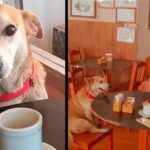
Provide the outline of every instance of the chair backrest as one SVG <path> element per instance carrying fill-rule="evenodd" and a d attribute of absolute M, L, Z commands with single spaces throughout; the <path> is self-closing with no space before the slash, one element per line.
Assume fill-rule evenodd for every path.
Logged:
<path fill-rule="evenodd" d="M 144 81 L 145 67 L 145 62 L 134 62 L 132 69 L 130 81 L 129 87 L 129 91 L 131 91 L 136 87 L 142 82 Z"/>
<path fill-rule="evenodd" d="M 80 61 L 81 59 L 80 49 L 78 48 L 79 49 L 74 49 L 70 51 L 70 53 L 71 63 L 75 63 Z"/>
<path fill-rule="evenodd" d="M 145 61 L 146 65 L 145 63 L 146 67 L 145 65 L 145 71 L 144 78 L 145 80 L 150 78 L 150 56 L 149 56 L 145 58 Z"/>
<path fill-rule="evenodd" d="M 80 61 L 81 59 L 80 49 L 79 48 L 77 49 L 70 50 L 70 59 L 71 63 L 75 63 Z M 70 70 L 69 71 L 73 73 L 73 75 L 78 74 L 76 73 L 82 72 L 83 75 L 83 68 L 79 67 L 72 67 L 68 69 Z"/>

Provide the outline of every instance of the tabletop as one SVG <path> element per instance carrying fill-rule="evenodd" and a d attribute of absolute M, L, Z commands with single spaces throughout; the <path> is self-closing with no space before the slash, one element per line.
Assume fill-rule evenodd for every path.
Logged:
<path fill-rule="evenodd" d="M 97 58 L 86 58 L 88 59 L 83 59 L 78 62 L 69 64 L 72 67 L 84 67 L 86 69 L 102 69 L 100 70 L 106 69 L 118 71 L 120 71 L 120 72 L 131 67 L 132 67 L 133 63 L 138 61 L 131 60 L 117 59 L 113 59 L 113 61 L 105 64 L 98 64 L 97 60 L 99 59 Z"/>
<path fill-rule="evenodd" d="M 0 112 L 1 112 L 8 109 L 18 107 L 25 107 L 34 109 L 38 111 L 42 114 L 43 118 L 43 126 L 42 130 L 43 138 L 43 142 L 47 143 L 51 145 L 57 149 L 58 150 L 65 150 L 65 100 L 41 100 L 39 101 L 35 101 L 19 104 L 6 107 L 2 108 L 0 108 Z"/>
<path fill-rule="evenodd" d="M 141 92 L 137 91 L 132 91 L 134 92 L 120 92 L 124 94 L 124 95 L 126 99 L 129 95 L 130 96 L 135 98 L 135 110 L 133 113 L 133 114 L 113 112 L 113 104 L 114 96 L 119 93 L 116 92 L 116 93 L 107 94 L 109 95 L 99 98 L 97 98 L 94 102 L 93 100 L 92 107 L 92 112 L 99 118 L 106 121 L 106 122 L 120 126 L 126 127 L 129 128 L 145 129 L 149 129 L 147 127 L 137 122 L 136 119 L 142 117 L 138 113 L 142 108 L 142 102 L 148 99 L 150 99 L 150 93 Z"/>

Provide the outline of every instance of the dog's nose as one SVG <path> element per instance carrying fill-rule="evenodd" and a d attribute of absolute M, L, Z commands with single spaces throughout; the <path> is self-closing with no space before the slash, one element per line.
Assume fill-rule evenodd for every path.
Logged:
<path fill-rule="evenodd" d="M 1 61 L 0 64 L 0 70 L 2 67 L 3 63 Z"/>

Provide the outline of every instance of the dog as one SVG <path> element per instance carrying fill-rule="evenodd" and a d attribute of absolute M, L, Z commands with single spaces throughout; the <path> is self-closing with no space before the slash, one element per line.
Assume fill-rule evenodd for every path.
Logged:
<path fill-rule="evenodd" d="M 92 117 L 91 108 L 91 104 L 94 99 L 99 95 L 103 93 L 105 94 L 109 89 L 109 85 L 106 81 L 104 77 L 100 76 L 94 76 L 96 77 L 89 78 L 85 78 L 86 84 L 82 89 L 78 91 L 76 95 L 75 95 L 69 100 L 68 105 L 68 141 L 68 146 L 70 149 L 73 143 L 73 135 L 72 133 L 79 134 L 86 133 L 84 132 L 97 133 L 103 133 L 108 131 L 110 129 L 98 128 L 96 125 Z"/>
<path fill-rule="evenodd" d="M 8 106 L 9 105 L 16 104 L 33 100 L 40 100 L 48 98 L 47 93 L 45 87 L 45 81 L 46 73 L 43 68 L 42 64 L 32 57 L 32 51 L 28 43 L 28 38 L 33 36 L 39 39 L 43 39 L 43 32 L 39 18 L 35 15 L 30 12 L 20 10 L 5 4 L 0 4 L 0 81 L 0 107 Z M 22 92 L 24 94 L 19 94 Z"/>

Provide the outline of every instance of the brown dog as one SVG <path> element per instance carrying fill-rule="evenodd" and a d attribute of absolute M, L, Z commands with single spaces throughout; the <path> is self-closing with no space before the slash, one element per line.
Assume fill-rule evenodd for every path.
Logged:
<path fill-rule="evenodd" d="M 0 7 L 0 80 L 1 78 L 0 90 L 1 96 L 6 98 L 1 98 L 0 103 L 0 107 L 23 102 L 33 100 L 47 99 L 48 98 L 44 83 L 46 74 L 41 64 L 36 60 L 32 56 L 32 52 L 29 47 L 27 39 L 31 36 L 41 39 L 43 37 L 43 33 L 39 19 L 33 14 L 29 12 L 20 10 L 10 6 L 1 4 Z M 30 86 L 29 89 L 19 96 L 14 98 L 12 95 L 17 95 L 23 88 L 27 88 L 27 86 Z M 12 96 L 12 100 L 7 100 L 7 98 Z M 11 93 L 7 97 L 5 93 Z M 34 80 L 34 85 L 32 84 Z"/>
<path fill-rule="evenodd" d="M 100 76 L 95 76 L 95 77 L 87 79 L 86 80 L 87 85 L 80 90 L 78 92 L 70 101 L 69 99 L 68 110 L 68 121 L 69 129 L 68 134 L 69 141 L 68 143 L 70 148 L 73 142 L 73 137 L 72 133 L 80 134 L 85 132 L 98 133 L 106 132 L 110 129 L 101 129 L 96 127 L 96 125 L 94 125 L 94 123 L 91 112 L 91 104 L 92 102 L 98 95 L 103 93 L 104 92 L 108 91 L 108 84 L 104 78 Z"/>

